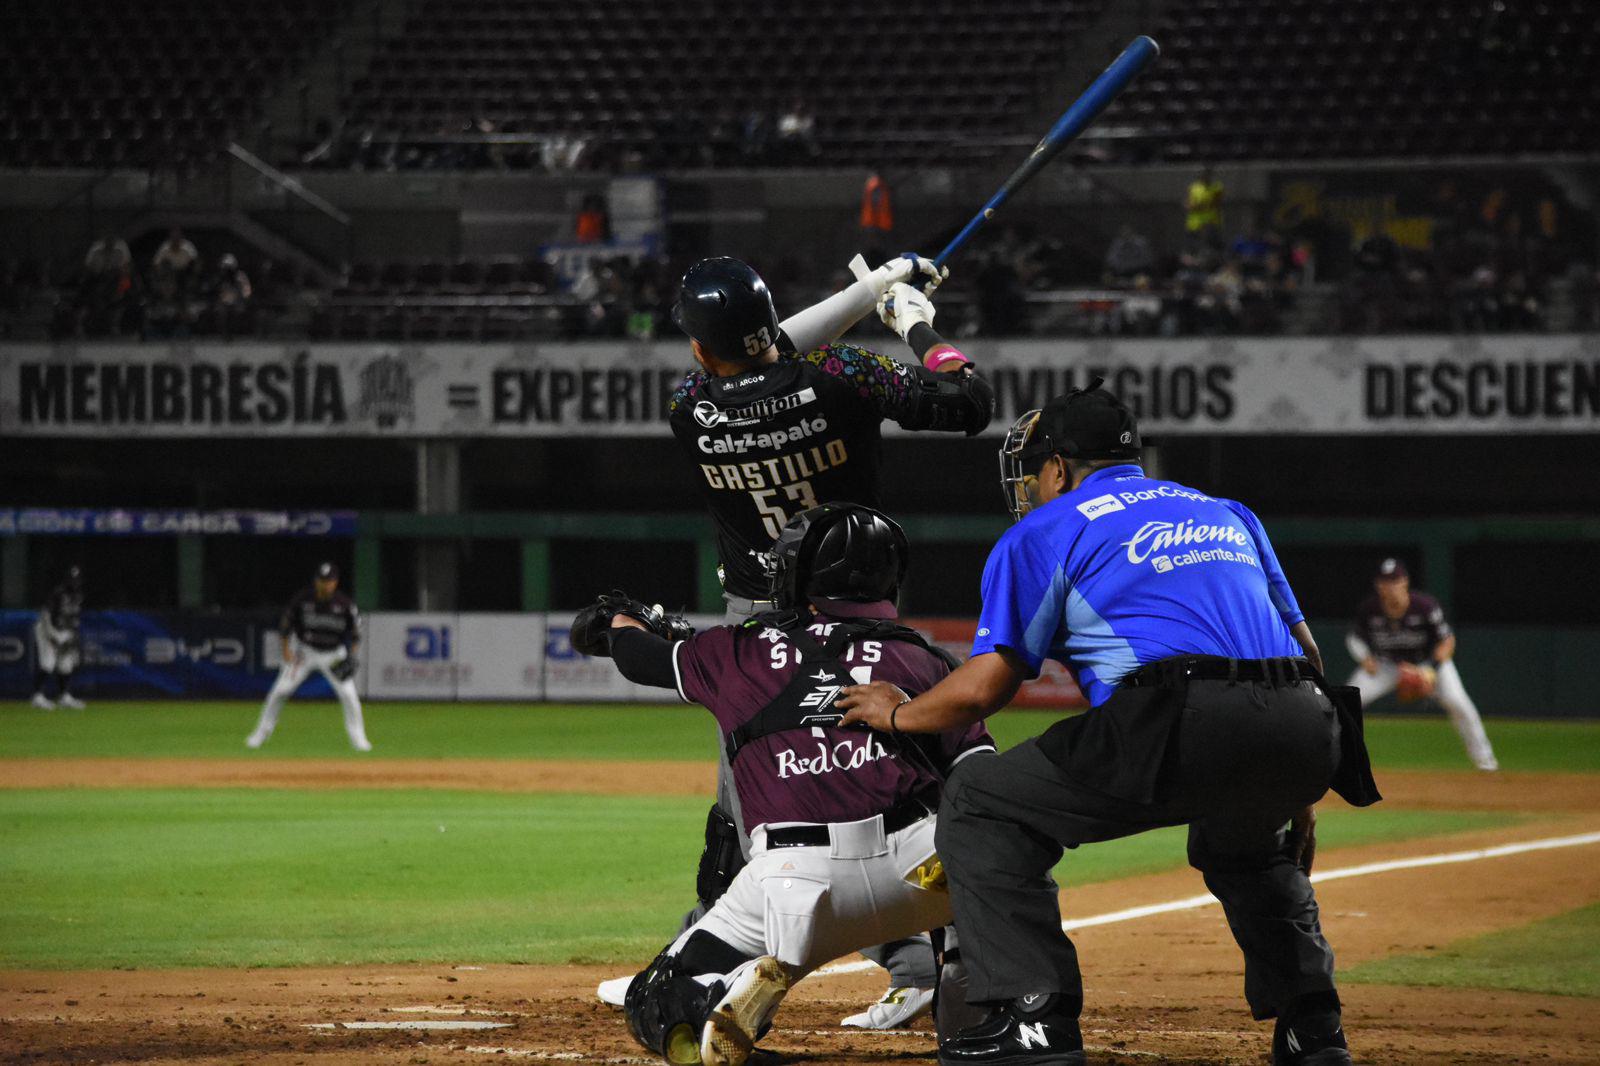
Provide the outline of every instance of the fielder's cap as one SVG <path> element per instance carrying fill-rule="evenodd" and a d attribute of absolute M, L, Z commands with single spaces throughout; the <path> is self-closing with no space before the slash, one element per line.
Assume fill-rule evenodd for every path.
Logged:
<path fill-rule="evenodd" d="M 338 580 L 340 575 L 338 567 L 333 562 L 323 562 L 317 568 L 315 574 L 316 579 L 321 580 Z"/>
<path fill-rule="evenodd" d="M 672 321 L 716 358 L 730 363 L 757 357 L 778 339 L 778 322 L 771 294 L 761 276 L 745 262 L 729 257 L 716 257 L 701 260 L 689 269 L 682 279 L 679 296 L 671 311 Z"/>
<path fill-rule="evenodd" d="M 1390 557 L 1383 560 L 1378 566 L 1374 576 L 1374 580 L 1383 581 L 1405 579 L 1409 577 L 1408 571 L 1404 563 L 1398 558 Z"/>
<path fill-rule="evenodd" d="M 1103 379 L 1096 377 L 1087 386 L 1050 399 L 1042 407 L 1020 458 L 1024 459 L 1056 453 L 1079 459 L 1140 459 L 1142 442 L 1134 415 L 1116 396 L 1103 388 Z"/>

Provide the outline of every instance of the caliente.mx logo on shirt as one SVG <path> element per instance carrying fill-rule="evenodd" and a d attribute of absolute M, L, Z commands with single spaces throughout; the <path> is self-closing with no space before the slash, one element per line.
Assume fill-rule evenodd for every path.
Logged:
<path fill-rule="evenodd" d="M 1156 520 L 1145 523 L 1129 541 L 1123 542 L 1129 563 L 1143 563 L 1154 554 L 1178 548 L 1207 544 L 1231 544 L 1238 547 L 1254 547 L 1246 532 L 1232 525 L 1224 524 L 1197 524 L 1192 518 L 1179 522 Z"/>

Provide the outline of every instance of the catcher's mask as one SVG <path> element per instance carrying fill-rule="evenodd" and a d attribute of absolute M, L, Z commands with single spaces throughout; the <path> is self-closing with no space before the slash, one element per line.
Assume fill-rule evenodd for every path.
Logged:
<path fill-rule="evenodd" d="M 829 503 L 803 511 L 788 521 L 767 555 L 771 597 L 778 610 L 798 609 L 813 597 L 863 602 L 896 601 L 909 562 L 909 542 L 900 526 L 876 509 L 852 503 Z"/>
<path fill-rule="evenodd" d="M 1048 400 L 1043 407 L 1023 413 L 1011 427 L 999 451 L 1000 477 L 1008 508 L 1017 522 L 1039 505 L 1038 476 L 1046 460 L 1053 454 L 1075 459 L 1124 459 L 1136 462 L 1141 456 L 1142 443 L 1136 421 L 1127 407 L 1102 387 L 1103 379 L 1096 377 L 1087 386 Z"/>

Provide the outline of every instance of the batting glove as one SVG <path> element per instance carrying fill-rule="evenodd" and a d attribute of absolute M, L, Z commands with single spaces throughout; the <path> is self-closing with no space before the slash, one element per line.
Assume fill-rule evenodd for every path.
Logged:
<path fill-rule="evenodd" d="M 937 267 L 932 261 L 909 252 L 890 260 L 875 270 L 869 270 L 863 257 L 858 255 L 849 265 L 854 276 L 871 290 L 875 296 L 882 298 L 895 284 L 907 284 L 919 289 L 923 295 L 930 295 L 949 274 L 949 267 Z"/>
<path fill-rule="evenodd" d="M 919 323 L 931 325 L 936 313 L 935 307 L 923 293 L 905 283 L 895 283 L 878 301 L 877 310 L 881 321 L 906 340 L 912 328 Z"/>

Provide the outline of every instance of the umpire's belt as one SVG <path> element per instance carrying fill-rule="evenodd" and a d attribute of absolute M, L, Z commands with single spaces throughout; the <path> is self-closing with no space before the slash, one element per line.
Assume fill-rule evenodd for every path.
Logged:
<path fill-rule="evenodd" d="M 1212 656 L 1177 656 L 1149 663 L 1123 678 L 1119 685 L 1133 688 L 1171 686 L 1194 680 L 1262 683 L 1277 687 L 1291 686 L 1304 681 L 1320 682 L 1320 676 L 1308 659 L 1300 658 L 1236 659 Z"/>
<path fill-rule="evenodd" d="M 766 833 L 766 844 L 767 848 L 828 846 L 830 842 L 829 824 L 809 824 L 769 828 Z M 900 831 L 929 816 L 934 812 L 927 806 L 913 799 L 904 801 L 883 814 L 883 831 L 886 836 Z"/>

